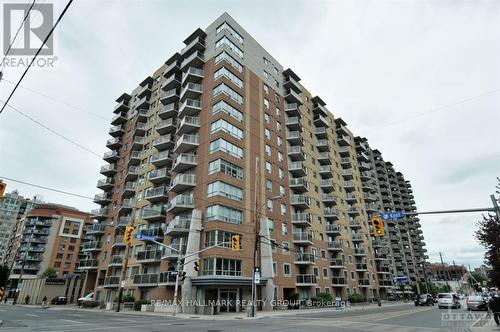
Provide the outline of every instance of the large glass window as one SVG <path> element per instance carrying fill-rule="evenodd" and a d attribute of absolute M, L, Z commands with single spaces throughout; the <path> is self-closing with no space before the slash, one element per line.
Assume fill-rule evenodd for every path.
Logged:
<path fill-rule="evenodd" d="M 216 275 L 237 276 L 241 276 L 241 261 L 237 260 L 221 258 L 208 258 L 203 260 L 203 275 Z"/>
<path fill-rule="evenodd" d="M 243 139 L 243 131 L 239 128 L 226 121 L 223 119 L 219 119 L 211 124 L 211 133 L 213 134 L 221 130 L 228 133 L 232 136 L 239 139 Z"/>
<path fill-rule="evenodd" d="M 217 159 L 209 163 L 208 168 L 208 174 L 212 174 L 217 172 L 221 172 L 240 180 L 243 179 L 243 169 L 239 166 L 221 159 Z"/>
<path fill-rule="evenodd" d="M 241 224 L 243 220 L 243 215 L 242 211 L 222 205 L 217 204 L 217 205 L 208 206 L 206 210 L 206 217 L 207 221 L 218 220 L 235 224 Z"/>
<path fill-rule="evenodd" d="M 237 55 L 241 58 L 243 58 L 243 51 L 225 36 L 224 36 L 216 42 L 215 46 L 216 50 L 224 45 L 225 45 L 230 49 Z"/>
<path fill-rule="evenodd" d="M 207 197 L 218 196 L 223 196 L 234 200 L 241 201 L 243 200 L 243 191 L 241 188 L 234 186 L 222 181 L 217 181 L 208 184 L 207 189 Z"/>
<path fill-rule="evenodd" d="M 233 235 L 239 235 L 240 237 L 240 245 L 239 249 L 243 248 L 242 247 L 242 243 L 241 234 L 232 233 L 221 230 L 211 230 L 213 231 L 206 232 L 205 235 L 205 245 L 204 243 L 205 248 L 213 246 L 218 246 L 226 248 L 231 248 L 231 239 Z"/>
<path fill-rule="evenodd" d="M 222 151 L 227 153 L 230 155 L 240 159 L 243 159 L 243 150 L 237 146 L 221 138 L 211 142 L 209 148 L 209 153 L 217 152 L 218 151 Z"/>
<path fill-rule="evenodd" d="M 212 115 L 214 115 L 222 111 L 228 114 L 232 117 L 236 119 L 241 122 L 243 121 L 243 113 L 239 111 L 230 105 L 225 102 L 225 101 L 222 100 L 213 105 L 212 110 Z"/>
<path fill-rule="evenodd" d="M 226 31 L 230 34 L 241 44 L 243 44 L 244 39 L 243 38 L 240 34 L 233 29 L 227 22 L 224 22 L 223 24 L 219 26 L 216 30 L 216 34 L 218 34 L 222 32 L 222 31 Z"/>
<path fill-rule="evenodd" d="M 222 82 L 221 84 L 220 84 L 214 88 L 213 93 L 214 97 L 221 93 L 224 93 L 239 104 L 243 104 L 243 97 L 235 91 Z"/>
<path fill-rule="evenodd" d="M 214 73 L 214 80 L 216 80 L 223 76 L 227 78 L 236 85 L 240 88 L 244 87 L 243 86 L 243 81 L 231 72 L 226 68 L 224 67 L 222 67 L 215 72 Z"/>
<path fill-rule="evenodd" d="M 215 57 L 215 64 L 216 64 L 223 60 L 229 63 L 241 73 L 243 70 L 243 66 L 236 60 L 227 53 L 227 52 L 224 51 L 220 53 Z"/>

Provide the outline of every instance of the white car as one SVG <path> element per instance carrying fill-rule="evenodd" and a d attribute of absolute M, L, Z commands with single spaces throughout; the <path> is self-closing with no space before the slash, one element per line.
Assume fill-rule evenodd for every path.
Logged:
<path fill-rule="evenodd" d="M 437 295 L 438 307 L 441 308 L 461 308 L 461 306 L 458 295 L 455 293 L 440 293 Z"/>
<path fill-rule="evenodd" d="M 79 298 L 77 302 L 78 305 L 82 305 L 84 302 L 88 302 L 93 301 L 94 292 L 91 292 L 89 293 L 83 297 Z"/>

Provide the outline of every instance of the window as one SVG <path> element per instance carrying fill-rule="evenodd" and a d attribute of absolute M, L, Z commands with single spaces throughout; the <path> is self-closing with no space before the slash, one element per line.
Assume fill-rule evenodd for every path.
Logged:
<path fill-rule="evenodd" d="M 282 235 L 287 235 L 288 233 L 288 228 L 286 223 L 282 223 L 281 232 L 282 230 Z"/>
<path fill-rule="evenodd" d="M 279 117 L 281 116 L 281 111 L 277 106 L 275 109 L 276 116 Z"/>
<path fill-rule="evenodd" d="M 282 253 L 288 255 L 289 253 L 289 243 L 287 242 L 282 242 Z"/>
<path fill-rule="evenodd" d="M 284 179 L 285 178 L 285 174 L 283 170 L 284 169 L 279 168 L 279 177 L 280 179 Z"/>
<path fill-rule="evenodd" d="M 273 210 L 273 200 L 269 199 L 267 199 L 267 208 L 271 213 Z"/>
<path fill-rule="evenodd" d="M 269 109 L 269 100 L 265 99 L 264 100 L 264 107 L 267 109 Z"/>
<path fill-rule="evenodd" d="M 215 46 L 216 50 L 225 45 L 230 49 L 237 55 L 241 58 L 243 58 L 243 51 L 239 48 L 231 41 L 225 36 L 224 36 L 216 42 Z"/>
<path fill-rule="evenodd" d="M 239 235 L 240 237 L 240 245 L 239 249 L 243 249 L 242 248 L 241 234 L 232 233 L 221 230 L 213 230 L 206 233 L 205 234 L 205 241 L 204 246 L 205 248 L 215 246 L 220 246 L 226 248 L 231 248 L 231 239 L 233 235 Z"/>
<path fill-rule="evenodd" d="M 267 225 L 270 231 L 270 232 L 274 231 L 274 220 L 269 218 L 267 218 Z"/>
<path fill-rule="evenodd" d="M 278 151 L 278 158 L 279 162 L 282 162 L 284 159 L 284 157 L 282 153 Z"/>
<path fill-rule="evenodd" d="M 209 148 L 209 153 L 213 153 L 218 151 L 222 151 L 228 153 L 228 154 L 237 158 L 242 159 L 243 157 L 243 153 L 242 149 L 231 143 L 221 138 L 211 142 Z"/>
<path fill-rule="evenodd" d="M 280 207 L 281 215 L 286 215 L 287 211 L 286 205 L 285 204 L 281 204 Z"/>
<path fill-rule="evenodd" d="M 284 197 L 285 195 L 285 187 L 281 185 L 280 186 L 280 196 Z"/>
<path fill-rule="evenodd" d="M 207 197 L 218 196 L 223 196 L 234 200 L 241 201 L 243 200 L 243 190 L 240 188 L 221 181 L 217 181 L 208 184 L 207 189 Z"/>
<path fill-rule="evenodd" d="M 203 260 L 203 275 L 216 275 L 237 276 L 241 276 L 241 261 L 237 260 L 221 258 L 209 258 Z"/>
<path fill-rule="evenodd" d="M 277 67 L 273 67 L 275 75 L 279 75 L 277 74 L 279 73 Z"/>
<path fill-rule="evenodd" d="M 326 251 L 325 250 L 321 250 L 320 253 L 322 259 L 326 259 Z"/>
<path fill-rule="evenodd" d="M 240 104 L 243 104 L 243 97 L 236 92 L 225 84 L 223 83 L 222 83 L 215 87 L 213 91 L 213 95 L 214 97 L 221 93 L 225 94 L 235 101 Z"/>
<path fill-rule="evenodd" d="M 280 122 L 276 122 L 277 131 L 280 132 L 281 132 L 282 128 L 281 123 Z"/>
<path fill-rule="evenodd" d="M 269 87 L 265 84 L 263 85 L 264 91 L 266 94 L 269 94 Z"/>
<path fill-rule="evenodd" d="M 263 57 L 264 64 L 267 66 L 269 63 L 268 59 L 265 57 Z"/>
<path fill-rule="evenodd" d="M 208 174 L 212 174 L 217 172 L 221 172 L 228 175 L 240 180 L 243 179 L 243 169 L 239 166 L 221 159 L 217 159 L 209 163 L 208 168 Z"/>
<path fill-rule="evenodd" d="M 243 81 L 231 72 L 226 68 L 224 67 L 222 67 L 215 72 L 214 73 L 214 80 L 216 80 L 223 76 L 230 80 L 232 82 L 240 88 L 244 87 L 243 86 Z"/>
<path fill-rule="evenodd" d="M 268 192 L 272 192 L 273 188 L 273 182 L 270 180 L 266 180 L 266 188 Z"/>
<path fill-rule="evenodd" d="M 228 133 L 232 136 L 239 139 L 243 139 L 243 131 L 239 128 L 228 122 L 223 119 L 219 119 L 211 124 L 211 134 L 213 134 L 221 130 Z"/>
<path fill-rule="evenodd" d="M 273 276 L 276 276 L 277 274 L 277 263 L 275 262 L 273 262 Z"/>
<path fill-rule="evenodd" d="M 212 115 L 214 115 L 222 111 L 228 114 L 232 117 L 236 119 L 241 122 L 243 121 L 243 113 L 242 113 L 222 100 L 213 105 L 212 110 Z"/>
<path fill-rule="evenodd" d="M 286 263 L 284 264 L 283 265 L 283 275 L 287 277 L 291 276 L 291 265 Z"/>
<path fill-rule="evenodd" d="M 223 60 L 227 62 L 235 68 L 241 73 L 243 69 L 243 66 L 237 61 L 227 53 L 224 51 L 223 51 L 215 57 L 215 64 L 216 64 Z"/>
<path fill-rule="evenodd" d="M 271 156 L 272 154 L 271 146 L 270 146 L 266 144 L 265 147 L 265 152 L 267 156 Z"/>
<path fill-rule="evenodd" d="M 243 215 L 242 211 L 222 205 L 217 204 L 217 205 L 208 206 L 206 210 L 206 215 L 207 221 L 218 220 L 227 222 L 235 224 L 242 224 Z"/>
<path fill-rule="evenodd" d="M 265 136 L 269 141 L 270 137 L 270 133 L 269 129 L 265 128 Z"/>
<path fill-rule="evenodd" d="M 282 146 L 283 142 L 282 143 L 282 138 L 278 136 L 277 139 L 277 144 L 278 146 Z"/>
<path fill-rule="evenodd" d="M 243 44 L 243 37 L 238 33 L 226 22 L 223 23 L 223 24 L 219 26 L 216 30 L 216 34 L 218 34 L 224 31 L 226 31 L 232 36 L 241 44 Z"/>
<path fill-rule="evenodd" d="M 265 166 L 267 174 L 268 173 L 272 173 L 272 167 L 271 163 L 266 161 Z"/>
<path fill-rule="evenodd" d="M 318 267 L 313 267 L 313 273 L 315 277 L 319 277 L 319 271 Z"/>
<path fill-rule="evenodd" d="M 269 114 L 265 113 L 264 112 L 264 117 L 265 123 L 269 124 L 270 122 L 270 118 Z"/>

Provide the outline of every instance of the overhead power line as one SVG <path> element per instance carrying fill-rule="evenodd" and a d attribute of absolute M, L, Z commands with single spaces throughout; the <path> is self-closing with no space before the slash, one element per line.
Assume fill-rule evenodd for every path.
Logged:
<path fill-rule="evenodd" d="M 11 49 L 14 44 L 21 29 L 30 16 L 30 12 L 31 12 L 35 4 L 36 0 L 33 0 L 23 20 L 19 26 L 3 58 L 1 64 L 1 66 L 0 73 L 3 69 L 5 65 L 5 60 L 10 52 Z M 1 79 L 1 75 L 0 77 Z"/>
<path fill-rule="evenodd" d="M 33 64 L 33 63 L 45 45 L 46 43 L 53 33 L 53 32 L 67 11 L 71 4 L 72 4 L 73 0 L 69 0 L 65 7 L 59 16 L 53 27 L 51 29 L 42 43 L 36 53 L 31 60 L 30 64 L 27 67 L 11 92 L 4 104 L 0 110 L 0 114 L 2 113 L 5 108 L 15 92 L 22 81 Z"/>

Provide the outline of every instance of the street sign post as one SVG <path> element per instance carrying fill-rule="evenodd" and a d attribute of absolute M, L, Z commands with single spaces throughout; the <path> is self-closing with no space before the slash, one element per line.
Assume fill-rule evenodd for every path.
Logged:
<path fill-rule="evenodd" d="M 152 236 L 150 236 L 138 234 L 137 237 L 137 239 L 142 240 L 148 241 L 152 241 L 156 240 L 156 237 Z"/>
<path fill-rule="evenodd" d="M 405 215 L 403 211 L 399 211 L 395 212 L 391 212 L 387 214 L 381 214 L 382 219 L 385 220 L 400 218 L 403 218 Z"/>
<path fill-rule="evenodd" d="M 255 267 L 254 276 L 255 284 L 259 284 L 260 282 L 261 275 L 260 271 L 260 267 Z"/>

